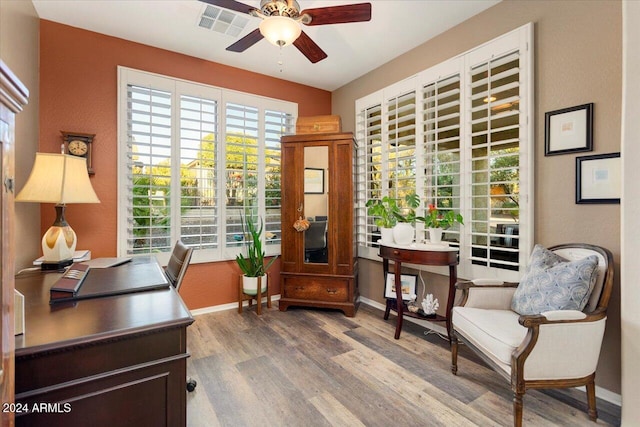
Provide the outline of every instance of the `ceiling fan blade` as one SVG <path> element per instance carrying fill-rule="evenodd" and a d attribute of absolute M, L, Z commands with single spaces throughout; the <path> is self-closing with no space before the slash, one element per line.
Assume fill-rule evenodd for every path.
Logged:
<path fill-rule="evenodd" d="M 231 10 L 238 12 L 249 14 L 253 10 L 255 10 L 255 7 L 250 6 L 240 2 L 233 0 L 199 0 L 212 5 Z"/>
<path fill-rule="evenodd" d="M 260 32 L 259 28 L 256 29 L 239 40 L 226 48 L 227 51 L 242 52 L 252 46 L 259 41 L 263 39 L 263 35 Z"/>
<path fill-rule="evenodd" d="M 308 58 L 311 63 L 316 63 L 326 58 L 327 54 L 303 31 L 302 31 L 299 37 L 294 41 L 294 45 L 304 56 Z"/>
<path fill-rule="evenodd" d="M 362 22 L 371 20 L 371 3 L 359 3 L 361 4 L 356 4 L 308 9 L 304 10 L 300 13 L 301 15 L 308 14 L 312 18 L 311 22 L 306 25 L 317 25 L 336 24 L 341 23 Z"/>

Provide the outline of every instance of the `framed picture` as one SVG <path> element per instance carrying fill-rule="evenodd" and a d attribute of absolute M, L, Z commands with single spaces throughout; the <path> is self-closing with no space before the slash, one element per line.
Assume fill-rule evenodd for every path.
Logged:
<path fill-rule="evenodd" d="M 574 152 L 593 151 L 593 114 L 594 104 L 590 103 L 577 106 L 549 112 L 545 113 L 545 156 L 564 154 Z"/>
<path fill-rule="evenodd" d="M 620 171 L 621 165 L 620 152 L 599 155 L 576 157 L 576 204 L 602 204 L 606 203 L 615 204 L 620 204 L 621 184 L 621 176 Z"/>
<path fill-rule="evenodd" d="M 304 173 L 304 194 L 324 194 L 324 169 L 318 168 L 305 168 Z"/>
<path fill-rule="evenodd" d="M 401 274 L 401 279 L 402 299 L 407 301 L 411 300 L 411 295 L 416 294 L 416 289 L 417 275 Z M 391 298 L 396 299 L 395 278 L 395 274 L 387 271 L 385 281 L 385 298 Z"/>

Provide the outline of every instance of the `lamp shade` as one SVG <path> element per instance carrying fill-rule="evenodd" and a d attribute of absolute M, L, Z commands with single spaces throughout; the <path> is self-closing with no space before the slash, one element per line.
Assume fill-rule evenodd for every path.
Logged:
<path fill-rule="evenodd" d="M 24 187 L 16 197 L 16 201 L 63 204 L 76 203 L 99 203 L 100 201 L 92 187 L 87 170 L 86 159 L 69 155 L 52 153 L 36 153 L 36 157 L 32 171 Z"/>
<path fill-rule="evenodd" d="M 93 189 L 88 175 L 86 159 L 63 154 L 47 153 L 36 153 L 36 157 L 32 171 L 24 187 L 16 197 L 15 201 L 29 202 L 56 203 L 56 220 L 42 238 L 42 245 L 44 260 L 42 269 L 58 269 L 67 265 L 71 264 L 77 241 L 77 236 L 64 217 L 65 205 L 71 203 L 100 203 L 99 199 Z M 49 264 L 53 267 L 44 267 Z"/>
<path fill-rule="evenodd" d="M 262 20 L 259 26 L 260 32 L 268 41 L 277 46 L 287 46 L 294 42 L 301 35 L 301 28 L 299 23 L 290 18 L 282 16 L 271 16 Z"/>

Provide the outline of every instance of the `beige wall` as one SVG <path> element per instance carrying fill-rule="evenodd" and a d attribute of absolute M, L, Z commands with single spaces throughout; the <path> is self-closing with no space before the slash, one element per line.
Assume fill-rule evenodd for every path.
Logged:
<path fill-rule="evenodd" d="M 623 171 L 622 220 L 621 300 L 622 360 L 622 392 L 624 402 L 640 402 L 640 390 L 637 385 L 640 377 L 640 344 L 637 339 L 640 335 L 640 286 L 640 265 L 637 261 L 640 248 L 640 193 L 637 184 L 640 180 L 640 170 L 637 166 L 637 161 L 640 157 L 640 120 L 640 100 L 637 96 L 640 92 L 640 16 L 640 2 L 625 2 L 623 7 L 624 25 L 624 56 L 625 64 L 623 90 L 624 101 L 623 106 L 623 136 L 622 149 Z M 624 404 L 622 408 L 622 426 L 636 425 L 640 419 L 640 406 L 636 404 Z"/>
<path fill-rule="evenodd" d="M 544 157 L 544 112 L 591 102 L 595 105 L 593 154 L 620 152 L 622 45 L 622 14 L 621 1 L 518 1 L 506 0 L 335 91 L 332 98 L 332 113 L 341 115 L 345 131 L 353 131 L 355 124 L 354 103 L 357 99 L 466 51 L 529 22 L 535 24 L 535 112 L 535 241 L 547 246 L 565 242 L 580 242 L 597 244 L 612 250 L 615 261 L 615 287 L 610 305 L 608 324 L 596 379 L 597 385 L 616 394 L 620 394 L 620 205 L 575 205 L 575 154 Z M 382 302 L 382 278 L 376 262 L 363 262 L 361 276 L 371 280 L 361 280 L 361 295 Z M 441 277 L 436 283 L 446 286 Z M 444 295 L 441 288 L 434 293 Z"/>
<path fill-rule="evenodd" d="M 1 0 L 0 5 L 0 55 L 3 60 L 30 91 L 28 106 L 16 117 L 16 188 L 21 189 L 28 177 L 38 147 L 39 129 L 38 123 L 39 109 L 39 20 L 31 1 L 13 0 Z M 32 203 L 16 203 L 16 267 L 19 269 L 32 264 L 34 253 L 39 253 L 41 234 L 38 225 L 40 221 L 40 205 Z M 23 168 L 19 165 L 30 165 Z"/>

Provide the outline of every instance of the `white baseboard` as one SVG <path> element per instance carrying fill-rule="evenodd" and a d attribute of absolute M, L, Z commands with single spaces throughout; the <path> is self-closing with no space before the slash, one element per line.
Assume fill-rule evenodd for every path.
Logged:
<path fill-rule="evenodd" d="M 191 314 L 194 316 L 198 316 L 204 314 L 237 309 L 237 302 L 231 303 L 191 310 Z M 621 395 L 600 387 L 596 386 L 596 396 L 601 399 L 617 406 L 621 406 L 622 402 Z M 442 335 L 447 335 L 446 327 L 428 321 L 406 317 L 404 319 L 430 329 Z M 360 302 L 381 310 L 385 310 L 385 305 L 373 300 L 360 296 Z M 278 301 L 280 298 L 280 294 L 272 296 L 272 301 Z M 586 393 L 585 387 L 576 387 L 577 390 Z M 248 306 L 248 301 L 244 301 L 243 306 Z M 266 296 L 263 300 L 263 303 L 266 302 Z"/>
<path fill-rule="evenodd" d="M 230 310 L 237 310 L 238 306 L 238 302 L 232 302 L 234 303 L 229 303 L 215 306 L 211 306 L 198 309 L 190 310 L 190 311 L 193 316 L 197 316 L 205 314 Z M 276 295 L 272 295 L 271 298 L 272 302 L 280 300 L 280 294 Z M 243 301 L 243 307 L 248 307 L 248 301 Z M 266 303 L 267 299 L 264 296 L 262 303 Z"/>

